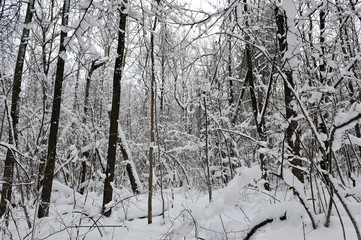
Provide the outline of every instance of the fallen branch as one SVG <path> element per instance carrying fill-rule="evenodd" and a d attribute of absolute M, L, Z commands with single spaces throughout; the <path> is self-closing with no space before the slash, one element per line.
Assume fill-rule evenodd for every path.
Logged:
<path fill-rule="evenodd" d="M 254 226 L 244 239 L 245 240 L 250 240 L 250 239 L 257 230 L 262 227 L 274 221 L 274 219 L 269 218 L 261 222 Z M 287 219 L 286 216 L 287 211 L 286 213 L 285 211 L 284 215 L 279 218 L 279 220 L 283 221 Z"/>

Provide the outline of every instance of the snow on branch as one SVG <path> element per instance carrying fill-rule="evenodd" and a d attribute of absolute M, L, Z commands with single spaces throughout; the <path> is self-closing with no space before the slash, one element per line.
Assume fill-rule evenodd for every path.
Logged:
<path fill-rule="evenodd" d="M 341 148 L 342 140 L 342 136 L 345 131 L 351 128 L 353 128 L 361 117 L 361 104 L 355 104 L 348 112 L 342 113 L 338 113 L 335 118 L 334 123 L 330 136 L 330 140 L 332 148 L 333 151 L 337 151 Z"/>

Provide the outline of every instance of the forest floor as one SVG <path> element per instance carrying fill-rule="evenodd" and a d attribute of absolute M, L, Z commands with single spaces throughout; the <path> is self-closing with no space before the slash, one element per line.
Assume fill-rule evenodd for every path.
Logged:
<path fill-rule="evenodd" d="M 330 228 L 324 227 L 325 214 L 316 215 L 317 229 L 313 229 L 310 219 L 297 199 L 287 187 L 280 187 L 269 192 L 259 189 L 259 185 L 248 185 L 238 188 L 239 184 L 230 183 L 227 187 L 213 192 L 213 202 L 209 203 L 208 192 L 197 191 L 184 187 L 164 190 L 164 219 L 162 215 L 162 203 L 160 189 L 156 190 L 153 199 L 153 224 L 147 224 L 147 194 L 133 195 L 126 190 L 115 191 L 115 199 L 113 203 L 111 217 L 105 217 L 101 215 L 102 194 L 89 192 L 83 196 L 75 192 L 70 188 L 54 180 L 50 212 L 49 217 L 38 219 L 34 218 L 37 206 L 35 205 L 28 209 L 32 226 L 29 230 L 26 223 L 23 208 L 13 208 L 9 226 L 5 227 L 4 222 L 1 223 L 2 230 L 0 239 L 119 239 L 125 240 L 170 239 L 245 239 L 253 227 L 265 220 L 271 220 L 252 234 L 250 240 L 337 240 L 344 239 L 353 240 L 357 239 L 353 226 L 341 205 L 335 200 L 339 214 L 335 209 L 331 218 Z M 358 225 L 361 226 L 361 204 L 350 200 L 348 205 Z"/>

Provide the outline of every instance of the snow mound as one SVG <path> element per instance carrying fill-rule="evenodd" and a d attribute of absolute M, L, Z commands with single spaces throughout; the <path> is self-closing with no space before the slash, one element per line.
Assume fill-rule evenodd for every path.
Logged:
<path fill-rule="evenodd" d="M 361 198 L 361 187 L 356 187 L 352 188 L 346 191 L 347 194 L 350 195 L 360 198 Z"/>
<path fill-rule="evenodd" d="M 129 221 L 136 219 L 142 218 L 146 218 L 148 215 L 148 211 L 147 198 L 140 196 L 138 196 L 130 200 L 124 201 L 123 201 L 120 206 L 116 211 L 117 215 L 117 218 L 122 221 L 128 220 Z M 158 216 L 162 214 L 162 204 L 161 200 L 154 198 L 152 202 L 152 216 Z M 165 204 L 165 206 L 165 211 L 167 208 Z"/>
<path fill-rule="evenodd" d="M 268 208 L 261 210 L 258 214 L 251 222 L 251 226 L 255 226 L 260 223 L 268 219 L 272 220 L 275 222 L 285 219 L 284 220 L 291 225 L 296 225 L 301 223 L 306 213 L 305 209 L 304 208 L 299 202 L 280 202 L 282 203 L 277 203 L 273 205 Z"/>
<path fill-rule="evenodd" d="M 66 204 L 70 205 L 74 203 L 74 201 L 78 200 L 82 198 L 82 195 L 71 188 L 55 180 L 54 179 L 52 188 L 51 201 L 52 203 L 56 203 L 56 205 L 62 205 Z M 75 193 L 75 198 L 74 196 Z"/>
<path fill-rule="evenodd" d="M 209 219 L 215 216 L 223 213 L 227 207 L 231 207 L 236 205 L 239 197 L 241 188 L 254 183 L 258 181 L 261 177 L 262 173 L 259 166 L 257 165 L 250 168 L 244 167 L 237 169 L 238 174 L 234 179 L 229 182 L 228 186 L 220 191 L 211 203 L 210 203 L 201 211 L 194 209 L 195 217 L 198 220 L 204 220 Z"/>

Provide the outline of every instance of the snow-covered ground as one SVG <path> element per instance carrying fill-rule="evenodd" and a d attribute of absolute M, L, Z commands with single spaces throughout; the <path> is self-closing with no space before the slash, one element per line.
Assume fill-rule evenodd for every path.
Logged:
<path fill-rule="evenodd" d="M 309 218 L 302 205 L 288 188 L 280 186 L 278 190 L 267 191 L 259 190 L 261 186 L 253 181 L 253 176 L 258 175 L 257 168 L 245 170 L 224 188 L 213 192 L 213 201 L 209 204 L 207 192 L 201 192 L 184 187 L 164 190 L 164 219 L 161 215 L 162 211 L 162 202 L 159 188 L 155 193 L 153 201 L 153 224 L 147 224 L 147 193 L 135 196 L 126 190 L 119 190 L 115 195 L 111 217 L 104 217 L 100 214 L 101 210 L 102 195 L 90 192 L 83 196 L 75 192 L 70 188 L 56 181 L 54 183 L 50 213 L 49 217 L 38 219 L 34 218 L 37 206 L 32 206 L 29 210 L 30 218 L 33 225 L 31 229 L 28 228 L 21 208 L 13 208 L 9 226 L 5 227 L 4 222 L 1 223 L 2 230 L 0 239 L 120 239 L 125 240 L 160 239 L 244 239 L 253 227 L 265 220 L 269 219 L 273 221 L 266 224 L 255 232 L 250 239 L 259 240 L 318 240 L 322 239 L 333 240 L 344 239 L 342 226 L 336 210 L 331 218 L 331 224 L 329 228 L 324 227 L 325 214 L 316 215 L 317 229 L 313 229 Z M 344 228 L 346 239 L 353 240 L 357 239 L 354 228 L 341 205 L 337 204 Z M 350 199 L 348 205 L 359 226 L 361 225 L 361 204 Z"/>

